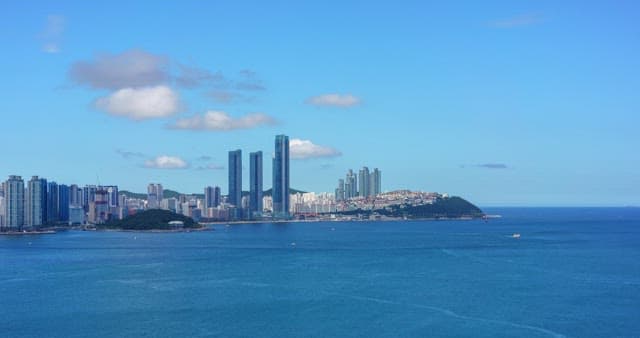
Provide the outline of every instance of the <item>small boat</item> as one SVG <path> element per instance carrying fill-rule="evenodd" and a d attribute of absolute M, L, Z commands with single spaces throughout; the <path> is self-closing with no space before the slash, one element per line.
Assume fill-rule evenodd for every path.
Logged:
<path fill-rule="evenodd" d="M 514 233 L 513 235 L 512 233 L 512 238 L 514 238 L 519 239 L 521 237 L 520 233 Z"/>

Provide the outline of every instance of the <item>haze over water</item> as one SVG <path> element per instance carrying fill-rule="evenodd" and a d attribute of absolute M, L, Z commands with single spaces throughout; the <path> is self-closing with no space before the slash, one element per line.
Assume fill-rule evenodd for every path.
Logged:
<path fill-rule="evenodd" d="M 580 209 L 516 209 L 486 210 L 505 217 L 488 221 L 444 221 L 257 224 L 226 227 L 217 225 L 215 231 L 194 233 L 68 232 L 55 235 L 0 237 L 0 326 L 4 336 L 57 336 L 61 337 L 132 336 L 525 336 L 529 337 L 566 336 L 594 337 L 638 335 L 640 322 L 640 208 L 584 208 Z M 523 236 L 518 240 L 511 237 L 516 232 Z"/>

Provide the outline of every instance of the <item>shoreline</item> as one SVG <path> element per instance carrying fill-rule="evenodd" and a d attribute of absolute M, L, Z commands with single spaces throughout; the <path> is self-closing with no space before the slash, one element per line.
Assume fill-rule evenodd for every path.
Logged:
<path fill-rule="evenodd" d="M 62 227 L 58 227 L 51 229 L 47 229 L 28 231 L 24 230 L 20 231 L 4 231 L 0 232 L 0 236 L 48 235 L 71 230 L 79 231 L 102 232 L 120 232 L 143 233 L 177 233 L 200 232 L 215 231 L 216 229 L 212 226 L 219 225 L 230 226 L 248 224 L 277 224 L 300 223 L 318 223 L 323 222 L 327 223 L 342 222 L 350 223 L 351 222 L 398 222 L 403 221 L 407 222 L 422 221 L 464 221 L 483 220 L 483 217 L 464 216 L 462 217 L 448 218 L 444 217 L 422 218 L 414 218 L 406 219 L 400 218 L 372 219 L 310 219 L 280 220 L 257 220 L 235 221 L 225 221 L 207 222 L 199 223 L 204 226 L 198 228 L 176 229 L 154 229 L 144 230 L 126 229 L 104 228 L 87 228 L 84 226 Z M 500 215 L 491 215 L 491 218 L 498 218 Z"/>
<path fill-rule="evenodd" d="M 200 224 L 213 225 L 228 225 L 251 224 L 263 224 L 268 223 L 272 224 L 285 223 L 310 223 L 325 222 L 329 223 L 338 222 L 387 222 L 410 221 L 460 221 L 483 220 L 485 216 L 463 216 L 459 217 L 455 217 L 451 218 L 443 217 L 419 218 L 396 218 L 374 219 L 307 219 L 285 220 L 257 220 L 235 221 L 226 221 L 204 222 Z M 499 218 L 499 215 L 492 215 L 492 218 Z"/>
<path fill-rule="evenodd" d="M 14 236 L 33 235 L 57 234 L 56 233 L 58 232 L 54 230 L 39 230 L 37 231 L 4 231 L 0 232 L 0 235 L 9 236 Z"/>

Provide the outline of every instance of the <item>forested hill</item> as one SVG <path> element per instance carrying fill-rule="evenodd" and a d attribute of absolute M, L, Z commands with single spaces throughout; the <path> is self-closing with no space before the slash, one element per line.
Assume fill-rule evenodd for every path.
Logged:
<path fill-rule="evenodd" d="M 132 230 L 169 230 L 175 228 L 168 223 L 174 221 L 179 221 L 183 222 L 185 228 L 198 228 L 202 227 L 199 223 L 195 222 L 192 218 L 166 210 L 158 209 L 151 209 L 149 210 L 143 211 L 127 217 L 121 220 L 115 220 L 99 226 L 100 227 L 111 229 Z"/>

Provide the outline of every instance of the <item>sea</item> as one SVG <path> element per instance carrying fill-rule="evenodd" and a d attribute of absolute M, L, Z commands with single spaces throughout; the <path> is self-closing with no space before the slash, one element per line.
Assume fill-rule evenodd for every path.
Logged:
<path fill-rule="evenodd" d="M 68 231 L 48 235 L 0 236 L 0 337 L 640 337 L 640 208 L 484 208 L 485 212 L 502 217 L 478 220 L 367 222 L 363 221 L 225 225 L 213 225 L 213 231 L 176 233 Z"/>

